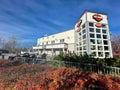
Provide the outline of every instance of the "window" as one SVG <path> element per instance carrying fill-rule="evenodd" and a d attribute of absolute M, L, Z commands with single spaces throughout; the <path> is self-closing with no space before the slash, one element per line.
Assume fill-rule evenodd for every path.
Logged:
<path fill-rule="evenodd" d="M 86 55 L 87 53 L 88 52 L 83 52 L 83 55 Z"/>
<path fill-rule="evenodd" d="M 81 37 L 78 39 L 81 40 Z"/>
<path fill-rule="evenodd" d="M 83 44 L 86 44 L 86 40 L 85 41 L 84 39 Z"/>
<path fill-rule="evenodd" d="M 83 46 L 83 50 L 86 50 L 86 46 Z"/>
<path fill-rule="evenodd" d="M 103 28 L 102 33 L 107 33 L 106 30 L 105 31 Z"/>
<path fill-rule="evenodd" d="M 82 55 L 82 52 L 80 52 L 80 55 Z"/>
<path fill-rule="evenodd" d="M 85 24 L 83 24 L 82 27 L 82 29 L 85 28 Z"/>
<path fill-rule="evenodd" d="M 90 22 L 89 25 L 90 26 L 92 26 L 93 28 L 94 24 Z"/>
<path fill-rule="evenodd" d="M 105 57 L 109 57 L 109 52 L 105 52 Z"/>
<path fill-rule="evenodd" d="M 81 45 L 81 42 L 79 42 L 79 45 Z"/>
<path fill-rule="evenodd" d="M 64 39 L 62 39 L 61 38 L 60 43 L 64 43 Z"/>
<path fill-rule="evenodd" d="M 106 25 L 104 24 L 102 24 L 102 28 L 106 28 Z"/>
<path fill-rule="evenodd" d="M 94 28 L 89 28 L 90 33 L 91 32 L 94 32 Z"/>
<path fill-rule="evenodd" d="M 86 34 L 84 34 L 83 37 L 84 40 L 86 38 Z"/>
<path fill-rule="evenodd" d="M 82 47 L 80 47 L 80 50 L 82 50 Z"/>
<path fill-rule="evenodd" d="M 46 45 L 48 45 L 48 42 L 46 42 Z"/>
<path fill-rule="evenodd" d="M 95 45 L 92 45 L 90 46 L 91 50 L 96 50 L 96 49 Z"/>
<path fill-rule="evenodd" d="M 95 44 L 95 39 L 90 39 L 90 43 L 92 44 Z"/>
<path fill-rule="evenodd" d="M 91 54 L 92 56 L 96 56 L 96 52 L 92 52 Z"/>
<path fill-rule="evenodd" d="M 42 42 L 42 45 L 44 45 L 44 42 Z"/>
<path fill-rule="evenodd" d="M 81 35 L 81 32 L 78 34 Z"/>
<path fill-rule="evenodd" d="M 101 35 L 99 34 L 95 35 L 98 37 L 96 38 L 101 38 Z"/>
<path fill-rule="evenodd" d="M 104 50 L 109 50 L 108 46 L 104 46 Z"/>
<path fill-rule="evenodd" d="M 96 29 L 96 33 L 100 33 L 100 29 Z"/>
<path fill-rule="evenodd" d="M 90 38 L 94 38 L 96 36 L 94 34 L 90 34 Z"/>
<path fill-rule="evenodd" d="M 102 40 L 97 40 L 97 44 L 102 44 Z"/>
<path fill-rule="evenodd" d="M 108 41 L 104 41 L 106 40 L 103 41 L 105 45 L 108 45 Z"/>
<path fill-rule="evenodd" d="M 102 46 L 98 46 L 98 50 L 103 50 L 103 47 Z"/>
<path fill-rule="evenodd" d="M 107 39 L 107 35 L 103 35 L 103 39 Z"/>
<path fill-rule="evenodd" d="M 84 34 L 86 32 L 85 29 L 81 32 Z"/>
<path fill-rule="evenodd" d="M 103 57 L 103 52 L 98 52 L 98 56 Z"/>
<path fill-rule="evenodd" d="M 54 39 L 52 42 L 51 40 L 51 44 L 55 44 L 55 43 Z"/>

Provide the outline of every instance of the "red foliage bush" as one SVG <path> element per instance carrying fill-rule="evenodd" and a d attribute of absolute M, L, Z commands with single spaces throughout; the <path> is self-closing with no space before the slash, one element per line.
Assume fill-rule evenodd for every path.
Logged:
<path fill-rule="evenodd" d="M 0 76 L 0 90 L 84 90 L 82 89 L 91 90 L 120 90 L 120 78 L 116 78 L 109 75 L 102 76 L 96 73 L 90 72 L 84 72 L 80 70 L 73 68 L 59 67 L 61 68 L 56 69 L 53 67 L 48 67 L 37 65 L 22 64 L 18 66 L 13 66 L 8 68 L 4 68 L 1 73 Z M 1 72 L 1 68 L 0 70 Z"/>

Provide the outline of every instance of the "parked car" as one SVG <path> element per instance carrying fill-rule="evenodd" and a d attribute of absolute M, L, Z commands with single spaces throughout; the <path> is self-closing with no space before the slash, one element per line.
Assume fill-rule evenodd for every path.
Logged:
<path fill-rule="evenodd" d="M 16 56 L 10 56 L 9 55 L 8 60 L 14 60 Z"/>
<path fill-rule="evenodd" d="M 25 53 L 20 55 L 23 57 L 30 57 L 29 53 Z"/>
<path fill-rule="evenodd" d="M 34 58 L 37 56 L 34 54 L 29 54 L 29 57 Z"/>
<path fill-rule="evenodd" d="M 41 55 L 41 59 L 46 59 L 47 54 L 45 53 L 44 53 Z"/>

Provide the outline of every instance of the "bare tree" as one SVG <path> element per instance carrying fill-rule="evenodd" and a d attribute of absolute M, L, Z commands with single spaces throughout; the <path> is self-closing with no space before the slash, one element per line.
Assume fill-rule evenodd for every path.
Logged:
<path fill-rule="evenodd" d="M 16 46 L 17 48 L 18 39 L 14 36 L 13 36 L 9 37 L 9 38 L 5 43 L 3 47 L 3 49 L 9 50 L 9 52 L 16 52 Z"/>
<path fill-rule="evenodd" d="M 3 37 L 0 37 L 0 47 L 2 50 L 6 41 Z"/>
<path fill-rule="evenodd" d="M 120 34 L 115 34 L 114 36 L 113 34 L 112 45 L 112 49 L 114 54 L 119 53 L 120 53 Z"/>

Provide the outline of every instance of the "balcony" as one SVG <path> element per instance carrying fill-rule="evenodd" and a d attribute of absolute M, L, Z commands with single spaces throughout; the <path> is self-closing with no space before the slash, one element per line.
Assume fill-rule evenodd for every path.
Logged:
<path fill-rule="evenodd" d="M 55 44 L 51 44 L 45 45 L 33 46 L 33 49 L 56 49 L 65 48 L 63 49 L 68 48 L 68 45 L 65 43 L 57 43 Z"/>

